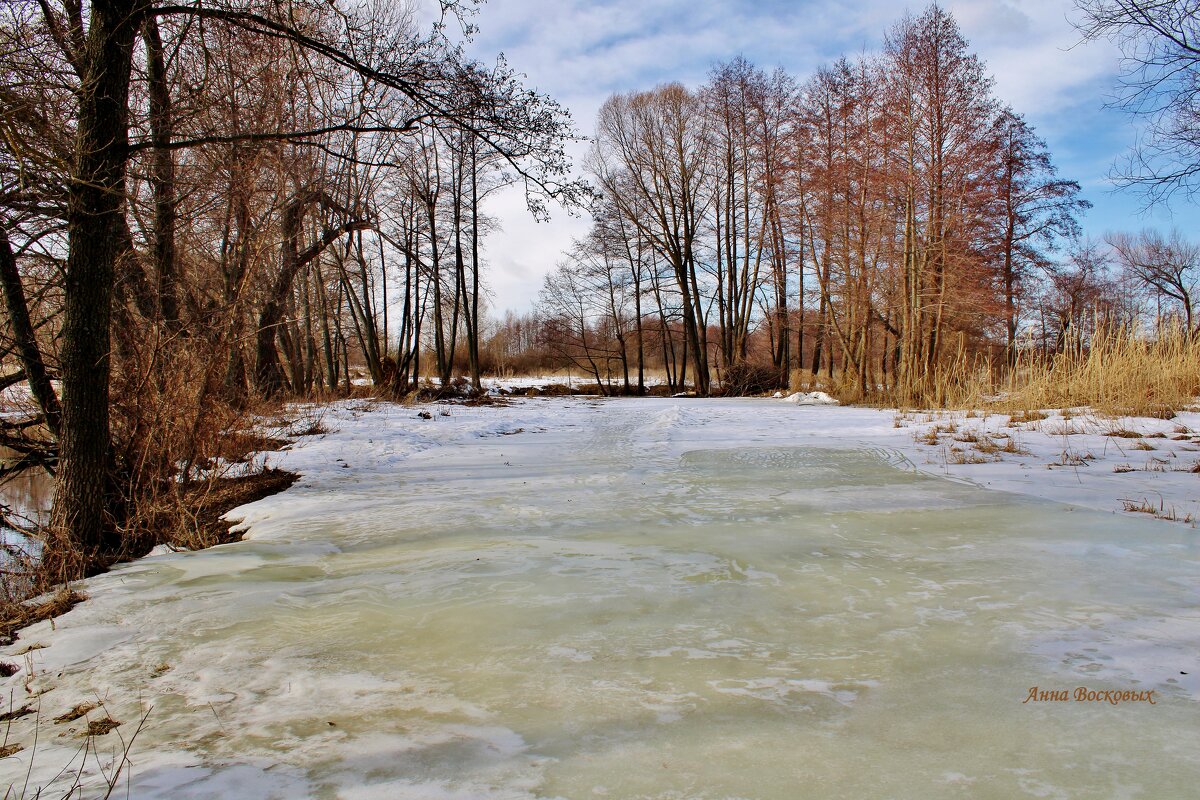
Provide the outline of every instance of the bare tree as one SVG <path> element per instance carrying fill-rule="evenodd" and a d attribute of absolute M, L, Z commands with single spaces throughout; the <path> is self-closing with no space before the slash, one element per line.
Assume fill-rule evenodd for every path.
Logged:
<path fill-rule="evenodd" d="M 1146 129 L 1126 161 L 1114 167 L 1114 177 L 1123 184 L 1140 189 L 1150 203 L 1165 201 L 1178 192 L 1191 199 L 1200 189 L 1200 11 L 1195 0 L 1075 0 L 1081 15 L 1076 25 L 1086 39 L 1106 39 L 1119 45 L 1124 57 L 1120 91 L 1113 105 L 1145 120 Z"/>
<path fill-rule="evenodd" d="M 55 425 L 56 490 L 45 564 L 59 578 L 94 570 L 121 551 L 119 529 L 132 512 L 137 481 L 163 482 L 177 463 L 146 434 L 180 429 L 180 442 L 201 423 L 204 412 L 182 427 L 128 412 L 168 384 L 163 364 L 196 366 L 193 407 L 203 409 L 221 371 L 228 388 L 246 384 L 242 338 L 256 340 L 256 384 L 266 392 L 311 386 L 317 326 L 338 329 L 347 310 L 367 350 L 375 339 L 370 276 L 352 293 L 344 280 L 331 297 L 320 264 L 334 242 L 370 225 L 372 208 L 336 178 L 338 165 L 391 164 L 393 148 L 357 148 L 356 135 L 405 137 L 418 130 L 455 128 L 523 180 L 531 209 L 541 214 L 549 197 L 572 197 L 580 187 L 564 180 L 569 119 L 552 100 L 528 91 L 502 59 L 490 67 L 468 61 L 440 24 L 423 34 L 398 2 L 343 4 L 312 0 L 191 2 L 15 0 L 5 5 L 0 44 L 4 139 L 0 147 L 4 224 L 12 226 L 8 250 L 17 268 L 5 274 L 24 283 L 37 243 L 49 235 L 58 240 L 44 248 L 61 300 L 49 310 L 57 335 L 54 362 L 62 377 L 61 399 L 44 398 L 43 417 Z M 7 291 L 11 315 L 18 337 L 39 326 L 18 324 L 21 291 Z M 364 240 L 355 237 L 351 255 L 366 270 Z M 170 350 L 185 337 L 191 343 L 188 357 Z M 216 254 L 220 278 L 200 267 Z M 261 110 L 238 104 L 249 97 L 261 98 Z M 442 10 L 453 17 L 459 4 L 446 0 Z M 342 373 L 348 373 L 348 348 L 342 345 Z M 198 174 L 205 162 L 216 167 L 206 178 Z M 138 393 L 144 379 L 156 390 Z"/>
<path fill-rule="evenodd" d="M 1011 362 L 1016 356 L 1018 330 L 1022 306 L 1039 272 L 1050 265 L 1051 254 L 1061 241 L 1077 239 L 1080 231 L 1077 217 L 1091 205 L 1077 196 L 1081 190 L 1077 182 L 1059 179 L 1046 146 L 1024 119 L 1010 109 L 1004 109 L 997 117 L 995 127 L 997 164 L 994 176 L 999 223 L 996 232 L 997 266 L 1003 293 L 1006 344 Z"/>
<path fill-rule="evenodd" d="M 1187 330 L 1193 335 L 1200 335 L 1196 317 L 1197 288 L 1200 283 L 1200 244 L 1186 240 L 1179 230 L 1173 230 L 1168 237 L 1155 230 L 1145 230 L 1136 236 L 1125 233 L 1114 233 L 1105 238 L 1114 251 L 1118 265 L 1134 277 L 1136 281 L 1159 297 L 1177 303 Z"/>
<path fill-rule="evenodd" d="M 1070 347 L 1082 348 L 1086 345 L 1087 337 L 1100 322 L 1099 311 L 1111 286 L 1108 274 L 1109 258 L 1096 242 L 1084 240 L 1073 247 L 1065 264 L 1061 265 L 1050 273 L 1048 290 L 1043 298 L 1047 319 L 1043 326 L 1044 347 L 1049 347 L 1052 339 L 1054 352 L 1061 352 Z"/>
<path fill-rule="evenodd" d="M 961 281 L 977 268 L 981 252 L 971 245 L 977 241 L 987 189 L 982 176 L 992 162 L 993 139 L 985 134 L 997 112 L 991 81 L 980 59 L 971 52 L 955 20 L 941 7 L 933 4 L 919 17 L 906 17 L 889 33 L 885 55 L 890 86 L 892 118 L 887 123 L 903 137 L 899 167 L 906 221 L 904 225 L 904 296 L 898 374 L 903 390 L 919 393 L 938 368 L 948 323 L 960 309 L 966 318 L 976 315 L 977 302 L 960 305 L 972 281 Z"/>
<path fill-rule="evenodd" d="M 539 298 L 539 310 L 545 322 L 544 343 L 563 361 L 590 374 L 603 394 L 611 393 L 612 359 L 622 359 L 622 343 L 611 336 L 611 320 L 603 304 L 604 292 L 596 279 L 595 262 L 581 269 L 579 264 L 565 260 L 555 271 L 546 276 Z M 577 245 L 578 254 L 588 258 L 581 246 Z"/>
<path fill-rule="evenodd" d="M 588 167 L 608 197 L 614 201 L 632 225 L 638 228 L 672 269 L 682 307 L 687 343 L 695 363 L 696 390 L 702 395 L 709 393 L 709 377 L 706 315 L 700 289 L 699 239 L 703 218 L 710 201 L 706 188 L 709 139 L 705 126 L 705 115 L 699 98 L 680 84 L 667 84 L 652 91 L 611 97 L 602 108 Z"/>

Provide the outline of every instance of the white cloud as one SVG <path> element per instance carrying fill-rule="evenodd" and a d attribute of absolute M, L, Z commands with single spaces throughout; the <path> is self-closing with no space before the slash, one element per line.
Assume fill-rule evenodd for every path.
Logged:
<path fill-rule="evenodd" d="M 511 185 L 485 200 L 483 211 L 501 222 L 502 228 L 489 235 L 486 240 L 484 285 L 494 314 L 499 315 L 506 310 L 525 311 L 536 298 L 545 276 L 562 257 L 562 252 L 573 239 L 586 235 L 591 221 L 582 217 L 573 217 L 563 210 L 555 210 L 550 222 L 538 222 L 526 208 L 523 188 Z"/>

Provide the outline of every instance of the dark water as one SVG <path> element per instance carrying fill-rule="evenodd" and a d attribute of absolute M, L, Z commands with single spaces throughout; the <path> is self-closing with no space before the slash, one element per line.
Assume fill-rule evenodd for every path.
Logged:
<path fill-rule="evenodd" d="M 7 477 L 0 482 L 0 505 L 6 517 L 21 525 L 43 523 L 48 516 L 53 497 L 53 480 L 43 469 L 26 469 Z M 27 551 L 37 549 L 29 547 L 26 539 L 15 534 L 11 528 L 0 524 L 0 534 L 5 544 L 18 546 Z M 18 454 L 8 448 L 0 447 L 0 463 L 6 465 L 18 458 Z"/>

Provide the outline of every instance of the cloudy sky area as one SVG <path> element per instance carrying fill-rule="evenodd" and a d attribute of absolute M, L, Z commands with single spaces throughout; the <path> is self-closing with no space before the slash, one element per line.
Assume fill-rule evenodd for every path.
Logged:
<path fill-rule="evenodd" d="M 491 0 L 482 5 L 474 21 L 480 29 L 469 49 L 486 62 L 502 51 L 511 65 L 528 76 L 528 85 L 552 96 L 571 111 L 580 134 L 590 135 L 599 106 L 611 93 L 647 89 L 675 79 L 693 88 L 704 82 L 712 65 L 741 54 L 767 71 L 779 65 L 801 81 L 840 55 L 879 51 L 885 31 L 908 9 L 919 14 L 925 4 L 876 0 L 517 0 Z M 1085 233 L 1098 237 L 1110 230 L 1178 226 L 1188 231 L 1200 218 L 1194 207 L 1184 201 L 1143 214 L 1141 198 L 1128 191 L 1114 192 L 1107 178 L 1111 165 L 1134 143 L 1138 128 L 1125 114 L 1103 108 L 1118 82 L 1119 52 L 1107 43 L 1083 43 L 1069 21 L 1075 13 L 1072 0 L 943 0 L 995 78 L 997 95 L 1029 120 L 1048 143 L 1061 175 L 1079 181 L 1094 207 L 1084 220 Z M 573 239 L 586 233 L 589 223 L 557 208 L 550 223 L 537 223 L 527 214 L 519 190 L 492 197 L 488 210 L 504 228 L 487 239 L 488 274 L 494 313 L 530 309 L 545 276 Z M 578 160 L 587 149 L 583 143 L 571 150 Z"/>

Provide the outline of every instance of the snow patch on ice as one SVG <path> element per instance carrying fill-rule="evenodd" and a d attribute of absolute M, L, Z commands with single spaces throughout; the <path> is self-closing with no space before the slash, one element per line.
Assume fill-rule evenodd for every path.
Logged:
<path fill-rule="evenodd" d="M 803 406 L 834 406 L 839 405 L 838 401 L 827 393 L 820 391 L 815 391 L 811 392 L 796 392 L 784 398 L 785 402 Z"/>

